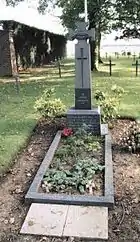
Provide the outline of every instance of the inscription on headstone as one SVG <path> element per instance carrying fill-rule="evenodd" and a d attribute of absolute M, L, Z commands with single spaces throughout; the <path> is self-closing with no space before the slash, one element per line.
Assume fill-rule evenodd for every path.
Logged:
<path fill-rule="evenodd" d="M 75 108 L 78 109 L 90 109 L 91 107 L 91 93 L 90 89 L 77 89 L 79 88 L 75 89 Z"/>

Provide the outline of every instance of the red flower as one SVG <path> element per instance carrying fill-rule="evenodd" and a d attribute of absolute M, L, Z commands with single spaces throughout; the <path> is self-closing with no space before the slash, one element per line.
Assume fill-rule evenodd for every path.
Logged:
<path fill-rule="evenodd" d="M 73 130 L 70 128 L 64 128 L 62 132 L 62 135 L 65 137 L 71 136 L 73 134 Z"/>

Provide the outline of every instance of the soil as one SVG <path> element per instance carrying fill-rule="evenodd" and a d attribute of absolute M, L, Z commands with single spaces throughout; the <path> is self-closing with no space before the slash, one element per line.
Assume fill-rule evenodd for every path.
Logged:
<path fill-rule="evenodd" d="M 55 153 L 54 157 L 48 170 L 47 169 L 47 174 L 53 170 L 55 169 L 58 172 L 65 172 L 63 171 L 71 172 L 71 169 L 73 174 L 74 165 L 75 166 L 79 160 L 84 160 L 84 164 L 88 163 L 89 165 L 89 158 L 92 162 L 93 163 L 91 165 L 95 163 L 104 166 L 104 157 L 103 153 L 104 149 L 104 140 L 100 138 L 91 136 L 85 136 L 86 140 L 84 140 L 84 135 L 76 137 L 73 133 L 72 138 L 76 138 L 76 142 L 78 141 L 78 144 L 74 142 L 70 145 L 69 140 L 71 140 L 71 137 L 67 138 L 62 137 L 58 147 Z M 44 180 L 42 181 L 41 188 L 39 192 L 50 193 L 58 193 L 70 195 L 72 194 L 75 195 L 87 195 L 102 196 L 104 193 L 104 168 L 102 171 L 98 171 L 93 175 L 92 176 L 92 180 L 88 178 L 87 174 L 82 174 L 82 182 L 84 178 L 88 180 L 88 182 L 86 186 L 82 186 L 83 188 L 81 193 L 80 190 L 80 186 L 82 185 L 79 180 L 79 183 L 76 183 L 77 179 L 77 177 L 75 182 L 74 180 L 74 185 L 67 184 L 65 185 L 64 186 L 64 181 L 62 179 L 63 183 L 61 184 L 56 183 L 56 185 L 55 185 L 50 182 L 46 182 L 45 177 L 44 175 Z M 90 145 L 92 144 L 96 145 L 96 149 L 94 145 L 94 150 L 90 150 L 86 147 Z M 70 173 L 67 177 L 67 182 L 69 178 L 71 182 L 70 176 L 71 178 Z M 88 137 L 88 142 L 87 140 Z M 62 153 L 63 150 L 63 155 Z M 77 176 L 77 171 L 76 174 Z"/>
<path fill-rule="evenodd" d="M 27 236 L 18 234 L 28 211 L 29 207 L 24 204 L 24 197 L 43 158 L 56 132 L 60 127 L 60 123 L 62 123 L 62 127 L 65 121 L 62 119 L 51 123 L 44 121 L 40 122 L 34 131 L 27 146 L 16 159 L 12 169 L 9 171 L 1 181 L 0 190 L 0 242 L 7 242 L 9 241 L 14 242 L 41 242 L 45 241 L 50 242 L 83 242 L 86 240 L 82 240 L 70 238 L 66 239 L 59 238 L 49 238 L 37 236 Z M 112 129 L 113 147 L 114 175 L 115 195 L 115 204 L 113 209 L 109 211 L 109 237 L 108 242 L 140 242 L 140 171 L 139 173 L 140 165 L 140 154 L 131 154 L 123 151 L 119 145 L 119 139 L 125 129 L 130 122 L 129 120 L 118 120 L 115 124 L 113 131 Z"/>

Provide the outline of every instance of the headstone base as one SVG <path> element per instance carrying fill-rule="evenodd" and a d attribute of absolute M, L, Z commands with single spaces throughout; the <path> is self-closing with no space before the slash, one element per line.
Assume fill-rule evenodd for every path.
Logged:
<path fill-rule="evenodd" d="M 90 132 L 91 132 L 96 135 L 101 135 L 101 120 L 100 107 L 96 107 L 98 108 L 93 108 L 90 110 L 80 110 L 72 108 L 67 112 L 67 117 L 68 127 L 74 129 L 72 130 L 77 130 L 78 128 L 82 128 L 82 127 L 84 124 L 87 125 L 89 133 Z"/>

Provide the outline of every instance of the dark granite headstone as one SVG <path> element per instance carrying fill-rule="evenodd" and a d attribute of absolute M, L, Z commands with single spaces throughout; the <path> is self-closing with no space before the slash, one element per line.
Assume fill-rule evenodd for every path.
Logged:
<path fill-rule="evenodd" d="M 73 108 L 69 110 L 67 114 L 68 126 L 75 130 L 82 127 L 85 124 L 88 128 L 89 131 L 97 135 L 99 135 L 101 133 L 101 129 L 100 112 L 100 108 L 94 108 L 90 110 L 77 110 Z"/>
<path fill-rule="evenodd" d="M 83 88 L 80 89 L 76 88 L 75 91 L 75 109 L 91 109 L 91 90 L 89 89 L 83 89 L 85 88 L 81 89 Z"/>
<path fill-rule="evenodd" d="M 95 39 L 94 32 L 93 30 L 89 31 L 86 28 L 86 23 L 77 23 L 77 28 L 75 32 L 71 30 L 70 29 L 70 34 L 71 40 L 76 39 L 78 40 L 78 42 L 75 46 L 75 70 L 76 74 L 75 81 L 75 107 L 69 110 L 67 114 L 68 126 L 74 129 L 74 130 L 82 127 L 83 124 L 85 124 L 89 127 L 89 131 L 92 132 L 97 135 L 97 134 L 101 134 L 100 108 L 92 108 L 91 99 L 91 66 L 90 49 L 90 45 L 88 41 L 87 41 L 91 36 L 94 40 Z"/>

